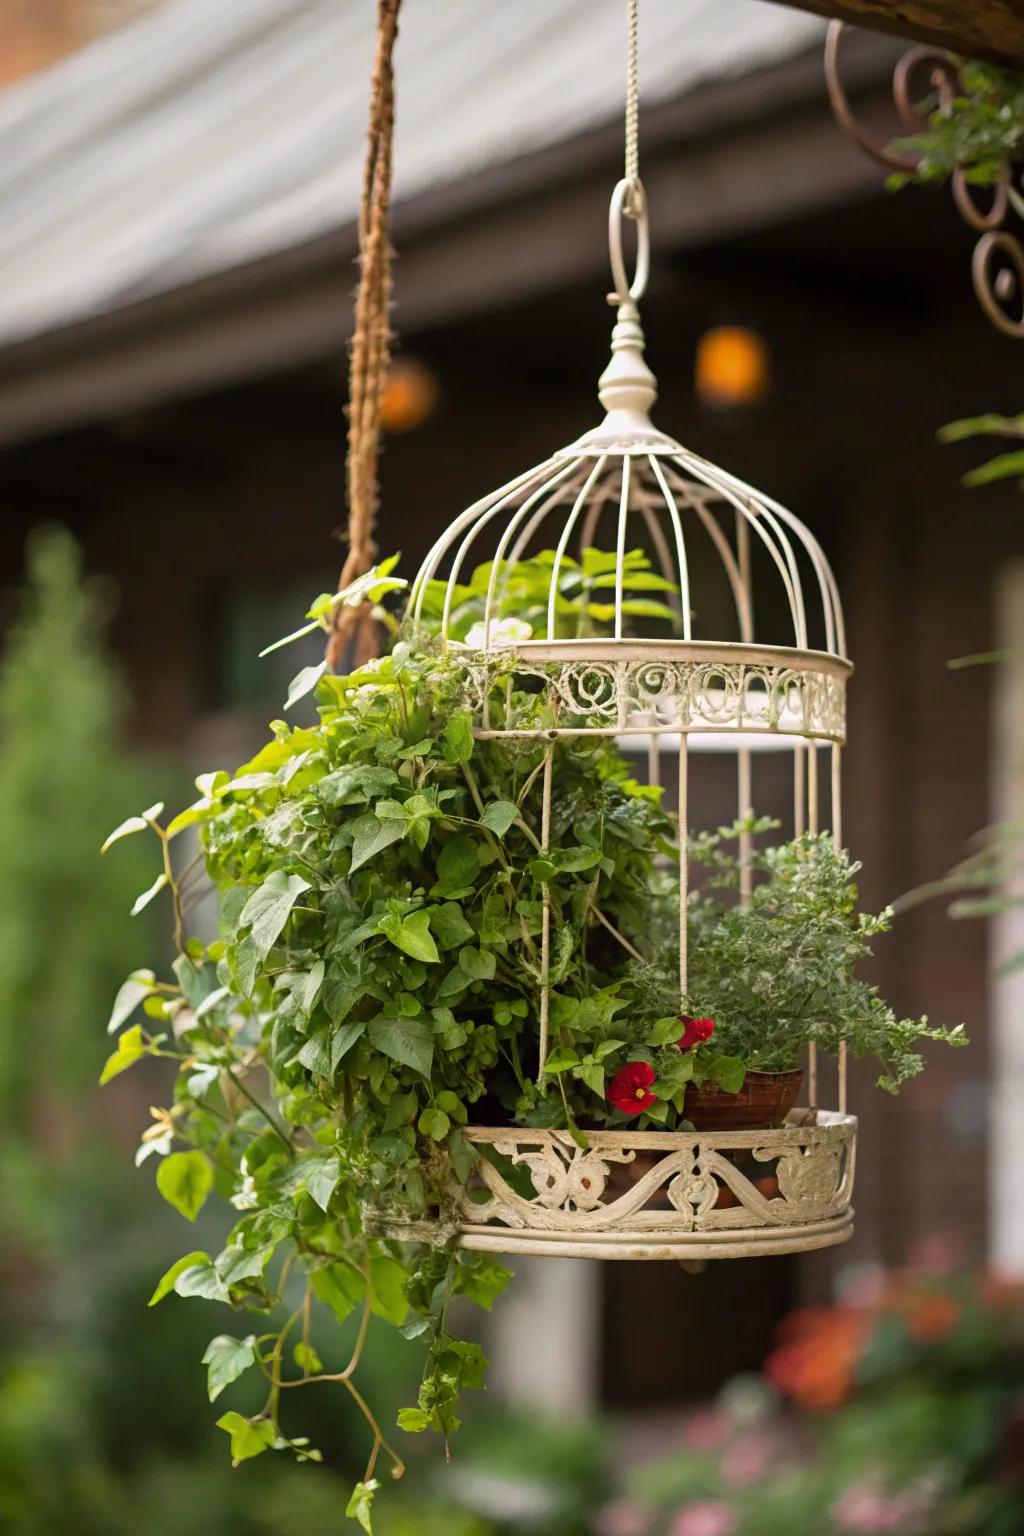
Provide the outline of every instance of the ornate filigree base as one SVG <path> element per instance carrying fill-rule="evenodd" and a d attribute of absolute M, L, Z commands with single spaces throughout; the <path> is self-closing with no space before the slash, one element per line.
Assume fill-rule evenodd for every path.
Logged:
<path fill-rule="evenodd" d="M 798 1252 L 841 1244 L 852 1235 L 856 1119 L 831 1112 L 796 1110 L 784 1127 L 758 1131 L 675 1133 L 611 1131 L 589 1132 L 585 1149 L 563 1131 L 469 1127 L 464 1134 L 481 1153 L 477 1172 L 467 1188 L 452 1184 L 458 1241 L 465 1247 L 485 1251 L 582 1258 L 708 1260 Z M 453 1229 L 438 1223 L 373 1225 L 391 1237 L 444 1242 Z"/>

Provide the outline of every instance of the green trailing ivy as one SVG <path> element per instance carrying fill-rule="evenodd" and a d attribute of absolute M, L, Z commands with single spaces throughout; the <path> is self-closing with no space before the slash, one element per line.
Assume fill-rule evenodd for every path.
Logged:
<path fill-rule="evenodd" d="M 948 104 L 942 105 L 935 94 L 919 107 L 928 127 L 916 135 L 896 140 L 888 146 L 890 155 L 915 158 L 915 169 L 891 175 L 887 184 L 894 191 L 913 184 L 945 185 L 959 172 L 970 185 L 992 187 L 1004 182 L 1007 199 L 1018 216 L 1024 218 L 1024 200 L 1014 174 L 1024 157 L 1024 74 L 977 61 L 954 60 L 960 88 Z M 950 423 L 938 433 L 942 443 L 953 444 L 983 436 L 1014 440 L 1024 437 L 1024 417 L 988 413 Z M 962 482 L 967 489 L 986 486 L 1009 478 L 1024 484 L 1024 449 L 1010 448 L 965 474 Z"/>
<path fill-rule="evenodd" d="M 959 170 L 975 185 L 996 185 L 1010 168 L 1024 158 L 1024 75 L 986 63 L 957 60 L 960 88 L 947 107 L 934 96 L 922 103 L 921 110 L 927 119 L 927 128 L 920 133 L 894 141 L 889 147 L 890 154 L 916 157 L 917 163 L 913 172 L 896 172 L 888 182 L 894 190 L 912 183 L 945 184 Z M 1024 202 L 1016 188 L 1010 187 L 1010 198 L 1018 213 L 1024 213 Z"/>
<path fill-rule="evenodd" d="M 731 970 L 742 964 L 756 994 L 759 963 L 781 971 L 789 942 L 780 903 L 758 895 L 745 928 L 730 902 L 707 893 L 691 904 L 701 1005 L 722 1010 L 722 1034 L 694 1051 L 680 1051 L 680 998 L 665 978 L 664 958 L 677 931 L 677 826 L 607 738 L 477 738 L 465 699 L 464 651 L 398 636 L 388 656 L 347 676 L 316 679 L 317 725 L 274 724 L 268 744 L 237 772 L 203 775 L 195 804 L 169 821 L 158 805 L 125 822 L 107 843 L 144 833 L 155 841 L 155 886 L 168 892 L 179 951 L 172 982 L 136 970 L 116 998 L 110 1026 L 118 1035 L 105 1080 L 147 1055 L 176 1063 L 174 1096 L 142 1136 L 138 1161 L 156 1160 L 158 1191 L 192 1222 L 215 1190 L 237 1215 L 219 1253 L 190 1252 L 157 1283 L 151 1306 L 173 1293 L 219 1300 L 255 1319 L 240 1338 L 219 1333 L 205 1353 L 211 1402 L 241 1378 L 263 1378 L 265 1405 L 249 1418 L 230 1409 L 219 1420 L 236 1463 L 278 1448 L 308 1460 L 320 1454 L 292 1432 L 291 1389 L 319 1382 L 349 1393 L 366 1418 L 371 1452 L 348 1512 L 369 1531 L 381 1457 L 397 1477 L 404 1467 L 388 1426 L 362 1395 L 356 1377 L 371 1317 L 384 1319 L 424 1354 L 418 1400 L 397 1414 L 402 1431 L 455 1433 L 462 1392 L 483 1387 L 486 1362 L 478 1346 L 458 1338 L 451 1305 L 457 1297 L 489 1310 L 509 1279 L 488 1255 L 384 1240 L 382 1217 L 452 1229 L 451 1177 L 470 1183 L 478 1155 L 462 1130 L 470 1122 L 567 1127 L 582 1140 L 587 1127 L 628 1123 L 607 1097 L 610 1077 L 638 1061 L 655 1065 L 657 1096 L 637 1124 L 684 1128 L 686 1083 L 710 1078 L 734 1092 L 749 1066 L 782 1051 L 781 1032 L 765 1040 L 758 1021 L 776 1015 L 778 996 L 745 1015 Z M 883 921 L 855 917 L 849 867 L 820 843 L 758 855 L 766 890 L 801 904 L 800 945 L 817 933 L 814 1005 L 786 1015 L 786 1049 L 843 1034 L 884 1056 L 894 1077 L 909 1075 L 904 1043 L 925 1026 L 903 1026 L 848 974 Z M 600 599 L 615 560 L 591 550 L 560 576 L 558 623 L 568 634 L 598 631 L 611 613 Z M 514 606 L 519 638 L 540 615 L 553 557 L 543 556 L 508 571 L 500 623 Z M 546 694 L 522 690 L 509 669 L 491 696 L 492 722 L 543 731 L 554 723 Z M 189 828 L 201 837 L 202 865 L 219 894 L 219 931 L 212 940 L 190 931 L 200 867 L 176 851 Z M 452 594 L 453 637 L 473 644 L 491 574 L 484 566 Z M 320 1357 L 309 1340 L 314 1305 L 357 1330 L 348 1358 Z M 547 901 L 551 925 L 551 1053 L 542 1071 L 538 1053 L 541 935 Z M 627 556 L 627 589 L 670 595 L 641 554 Z M 720 839 L 694 845 L 721 884 L 734 876 Z M 548 837 L 542 840 L 544 762 L 554 754 Z M 387 570 L 362 584 L 374 600 L 395 586 Z M 426 593 L 427 625 L 437 627 L 443 588 Z M 319 599 L 309 613 L 326 624 L 335 599 Z M 670 621 L 671 604 L 628 595 Z M 829 1013 L 830 986 L 843 1004 Z"/>

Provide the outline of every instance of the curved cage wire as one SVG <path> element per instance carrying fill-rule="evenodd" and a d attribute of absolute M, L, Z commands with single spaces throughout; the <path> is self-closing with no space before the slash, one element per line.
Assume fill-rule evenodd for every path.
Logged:
<path fill-rule="evenodd" d="M 776 641 L 801 652 L 817 649 L 838 660 L 847 660 L 844 620 L 837 584 L 818 540 L 794 514 L 733 475 L 669 439 L 658 437 L 632 444 L 594 434 L 563 450 L 473 505 L 446 530 L 427 555 L 412 589 L 414 622 L 422 624 L 424 600 L 431 581 L 441 578 L 450 586 L 441 621 L 442 638 L 450 639 L 452 600 L 457 583 L 481 560 L 493 563 L 485 602 L 483 652 L 501 647 L 497 627 L 509 569 L 536 549 L 553 551 L 545 632 L 533 639 L 556 640 L 556 610 L 567 554 L 593 546 L 598 528 L 613 519 L 616 563 L 613 639 L 641 638 L 628 624 L 625 605 L 631 582 L 624 555 L 636 543 L 649 543 L 661 572 L 676 591 L 677 621 L 675 639 L 721 641 L 719 634 L 703 634 L 694 620 L 691 583 L 692 545 L 695 537 L 708 539 L 728 579 L 739 642 L 752 645 L 757 640 L 748 555 L 752 542 L 764 550 L 779 584 L 788 616 L 788 633 Z"/>

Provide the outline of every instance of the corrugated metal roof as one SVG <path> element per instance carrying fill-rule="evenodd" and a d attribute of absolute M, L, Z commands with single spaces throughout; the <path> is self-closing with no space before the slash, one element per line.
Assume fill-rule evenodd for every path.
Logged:
<path fill-rule="evenodd" d="M 371 0 L 171 0 L 165 6 L 0 97 L 0 346 L 24 339 L 308 241 L 352 222 L 357 210 L 375 10 Z M 621 113 L 624 78 L 624 7 L 621 0 L 408 0 L 398 43 L 399 119 L 396 152 L 396 202 L 604 124 Z M 648 103 L 678 97 L 703 81 L 737 75 L 796 53 L 821 38 L 821 21 L 759 0 L 644 0 L 641 9 L 641 88 Z"/>

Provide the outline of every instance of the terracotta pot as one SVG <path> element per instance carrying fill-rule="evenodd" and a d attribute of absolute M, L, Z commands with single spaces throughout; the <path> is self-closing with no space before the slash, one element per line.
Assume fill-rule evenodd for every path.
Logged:
<path fill-rule="evenodd" d="M 699 1130 L 738 1130 L 767 1128 L 784 1122 L 795 1103 L 803 1081 L 802 1069 L 782 1073 L 748 1072 L 739 1093 L 728 1093 L 709 1081 L 699 1087 L 691 1086 L 686 1089 L 684 1115 Z"/>

